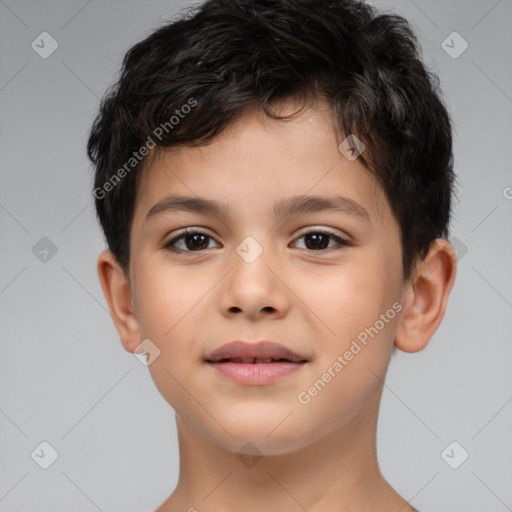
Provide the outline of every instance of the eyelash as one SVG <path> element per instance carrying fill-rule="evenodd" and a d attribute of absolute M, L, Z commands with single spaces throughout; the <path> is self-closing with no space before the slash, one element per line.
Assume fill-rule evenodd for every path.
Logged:
<path fill-rule="evenodd" d="M 315 234 L 319 234 L 327 236 L 334 240 L 338 243 L 338 247 L 332 247 L 324 249 L 311 250 L 305 249 L 311 252 L 326 252 L 332 250 L 339 250 L 345 246 L 349 247 L 354 245 L 353 243 L 334 234 L 328 231 L 312 228 L 309 229 L 309 230 L 301 234 L 296 240 L 300 239 L 308 235 Z M 178 241 L 188 236 L 197 234 L 204 235 L 210 239 L 214 238 L 199 229 L 191 228 L 185 228 L 183 231 L 164 244 L 163 248 L 176 252 L 203 252 L 209 249 L 202 249 L 193 251 L 191 250 L 185 250 L 173 248 L 173 245 Z"/>

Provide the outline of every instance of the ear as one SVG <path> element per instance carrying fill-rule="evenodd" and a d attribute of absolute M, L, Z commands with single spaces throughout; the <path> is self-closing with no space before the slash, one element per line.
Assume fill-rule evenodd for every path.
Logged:
<path fill-rule="evenodd" d="M 130 284 L 122 268 L 111 251 L 105 250 L 100 253 L 97 262 L 97 269 L 100 281 L 109 309 L 110 313 L 120 337 L 122 344 L 126 350 L 133 353 L 136 347 L 140 345 L 141 341 L 138 323 L 133 306 Z"/>
<path fill-rule="evenodd" d="M 410 279 L 404 288 L 402 299 L 403 309 L 395 336 L 395 346 L 399 349 L 406 352 L 416 352 L 424 349 L 439 325 L 444 315 L 448 298 L 454 282 L 456 273 L 456 254 L 453 247 L 448 241 L 439 238 L 435 240 L 425 258 L 417 262 Z"/>

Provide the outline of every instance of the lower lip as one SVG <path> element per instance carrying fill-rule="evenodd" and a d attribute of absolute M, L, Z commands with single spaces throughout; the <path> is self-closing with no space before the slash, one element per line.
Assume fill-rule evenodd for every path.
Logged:
<path fill-rule="evenodd" d="M 208 363 L 208 364 L 227 377 L 241 384 L 256 385 L 262 385 L 274 382 L 280 378 L 298 371 L 305 363 L 284 362 L 264 363 L 246 363 L 225 362 L 221 363 Z"/>

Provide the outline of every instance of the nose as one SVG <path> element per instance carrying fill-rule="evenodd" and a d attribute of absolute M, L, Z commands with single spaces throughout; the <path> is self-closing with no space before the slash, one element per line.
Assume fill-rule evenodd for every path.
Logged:
<path fill-rule="evenodd" d="M 277 258 L 272 256 L 270 250 L 261 246 L 261 252 L 256 258 L 254 253 L 249 257 L 244 253 L 242 244 L 232 254 L 228 264 L 230 269 L 224 281 L 219 302 L 219 306 L 223 315 L 231 317 L 237 314 L 252 320 L 260 318 L 271 318 L 275 319 L 285 316 L 290 306 L 290 291 L 287 286 Z"/>

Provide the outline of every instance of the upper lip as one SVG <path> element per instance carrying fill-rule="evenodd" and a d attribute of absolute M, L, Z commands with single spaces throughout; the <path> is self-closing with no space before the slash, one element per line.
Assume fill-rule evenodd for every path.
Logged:
<path fill-rule="evenodd" d="M 206 357 L 206 361 L 211 362 L 217 362 L 226 359 L 250 358 L 255 359 L 266 359 L 270 358 L 275 360 L 284 359 L 293 362 L 305 362 L 306 358 L 298 354 L 292 350 L 277 343 L 269 341 L 252 342 L 234 341 L 223 345 L 212 352 Z"/>

